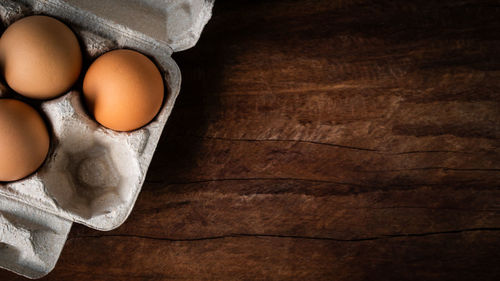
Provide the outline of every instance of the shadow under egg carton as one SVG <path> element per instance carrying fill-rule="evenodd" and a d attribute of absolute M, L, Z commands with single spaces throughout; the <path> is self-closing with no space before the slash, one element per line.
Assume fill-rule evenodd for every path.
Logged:
<path fill-rule="evenodd" d="M 39 278 L 52 270 L 63 247 L 72 222 L 80 223 L 99 230 L 111 230 L 121 225 L 131 212 L 145 179 L 146 173 L 161 134 L 180 89 L 181 76 L 178 67 L 170 56 L 173 51 L 187 49 L 195 44 L 204 26 L 210 17 L 213 0 L 173 0 L 167 4 L 159 0 L 114 0 L 108 1 L 90 0 L 0 1 L 0 17 L 5 27 L 20 18 L 35 14 L 49 15 L 62 20 L 76 33 L 79 38 L 85 62 L 84 67 L 103 53 L 116 48 L 127 48 L 136 50 L 150 57 L 162 72 L 165 84 L 165 95 L 161 111 L 148 125 L 131 132 L 117 132 L 101 126 L 86 112 L 81 100 L 81 83 L 76 85 L 67 93 L 55 99 L 41 102 L 39 109 L 47 120 L 51 135 L 51 144 L 49 155 L 40 169 L 28 177 L 18 181 L 0 184 L 0 267 L 10 270 L 29 278 Z M 146 15 L 148 7 L 154 11 L 147 20 L 157 24 L 163 20 L 169 32 L 162 35 L 155 34 L 149 25 L 128 27 L 127 12 L 140 17 Z M 0 97 L 16 97 L 5 85 L 0 82 Z M 134 5 L 143 3 L 140 10 L 127 10 L 127 4 Z M 99 4 L 115 8 L 102 15 Z M 158 7 L 165 5 L 165 14 L 157 14 Z"/>

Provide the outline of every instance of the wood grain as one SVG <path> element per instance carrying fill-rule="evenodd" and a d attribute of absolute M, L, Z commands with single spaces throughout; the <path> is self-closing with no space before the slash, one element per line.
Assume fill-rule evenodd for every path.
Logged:
<path fill-rule="evenodd" d="M 181 94 L 163 135 L 148 174 L 147 181 L 131 216 L 123 226 L 111 232 L 99 232 L 75 224 L 56 269 L 43 280 L 450 280 L 500 280 L 500 148 L 500 4 L 496 1 L 311 1 L 217 1 L 213 16 L 196 48 L 173 55 L 184 76 Z M 1 271 L 0 280 L 21 280 L 16 275 Z"/>

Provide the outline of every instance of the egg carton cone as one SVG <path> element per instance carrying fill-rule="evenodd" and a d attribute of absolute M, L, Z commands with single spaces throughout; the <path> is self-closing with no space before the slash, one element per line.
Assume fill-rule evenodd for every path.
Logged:
<path fill-rule="evenodd" d="M 82 103 L 81 86 L 76 85 L 65 94 L 55 99 L 42 102 L 40 108 L 47 121 L 51 136 L 51 145 L 47 159 L 37 172 L 19 181 L 0 183 L 0 267 L 32 279 L 43 277 L 53 269 L 59 257 L 73 221 L 101 231 L 111 230 L 121 225 L 130 214 L 144 182 L 146 174 L 163 129 L 179 93 L 181 82 L 180 70 L 171 57 L 173 52 L 187 49 L 195 45 L 211 15 L 214 0 L 48 0 L 38 1 L 32 0 L 12 1 L 0 0 L 0 17 L 4 29 L 20 18 L 38 14 L 51 16 L 67 24 L 79 38 L 84 56 L 84 65 L 88 65 L 100 55 L 111 50 L 121 48 L 133 49 L 144 54 L 154 61 L 163 75 L 165 87 L 165 97 L 161 110 L 152 122 L 141 128 L 130 132 L 119 132 L 108 129 L 97 123 L 86 111 Z M 11 97 L 16 95 L 1 81 L 0 86 L 0 97 Z"/>

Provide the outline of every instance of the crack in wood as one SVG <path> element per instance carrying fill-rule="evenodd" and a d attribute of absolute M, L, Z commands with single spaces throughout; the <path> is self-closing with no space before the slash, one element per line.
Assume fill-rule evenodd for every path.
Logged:
<path fill-rule="evenodd" d="M 444 150 L 417 150 L 413 151 L 406 151 L 402 152 L 386 153 L 389 154 L 399 155 L 410 154 L 429 153 L 451 153 L 470 154 L 474 154 L 473 152 L 463 151 Z"/>
<path fill-rule="evenodd" d="M 395 188 L 406 187 L 413 188 L 433 186 L 448 186 L 452 184 L 459 186 L 460 185 L 467 185 L 471 186 L 473 182 L 464 181 L 460 182 L 446 183 L 409 183 L 398 185 L 394 184 L 376 185 L 366 185 L 347 182 L 341 182 L 326 180 L 320 180 L 300 178 L 274 178 L 272 177 L 268 178 L 257 177 L 253 178 L 226 178 L 206 179 L 202 179 L 194 181 L 178 182 L 165 182 L 161 180 L 152 180 L 146 179 L 144 183 L 153 184 L 161 184 L 165 186 L 176 185 L 180 185 L 201 184 L 215 182 L 238 181 L 291 181 L 317 183 L 321 183 L 350 186 L 362 188 L 366 188 L 375 190 L 383 188 Z M 360 171 L 363 172 L 376 172 L 374 171 Z"/>
<path fill-rule="evenodd" d="M 368 151 L 375 152 L 379 151 L 375 149 L 358 147 L 344 145 L 314 141 L 307 140 L 293 139 L 255 139 L 233 138 L 228 138 L 208 136 L 184 135 L 182 136 L 169 136 L 172 137 L 176 137 L 178 138 L 185 137 L 202 139 L 217 140 L 227 141 L 242 142 L 285 142 L 304 143 L 328 146 L 340 148 L 354 150 Z"/>
<path fill-rule="evenodd" d="M 467 232 L 496 231 L 500 231 L 500 227 L 484 227 L 480 228 L 470 228 L 454 230 L 433 232 L 413 233 L 389 234 L 378 236 L 361 238 L 343 239 L 327 237 L 304 236 L 298 235 L 261 234 L 246 234 L 242 233 L 236 234 L 232 234 L 195 238 L 189 238 L 179 239 L 163 237 L 155 237 L 142 235 L 126 234 L 109 234 L 97 235 L 77 236 L 69 237 L 67 241 L 78 239 L 86 239 L 114 237 L 132 238 L 154 240 L 174 242 L 188 242 L 212 240 L 247 237 L 260 238 L 264 237 L 275 238 L 295 239 L 318 240 L 323 240 L 341 242 L 359 242 L 406 237 L 421 237 L 448 234 L 457 234 Z"/>
<path fill-rule="evenodd" d="M 256 177 L 254 178 L 230 178 L 208 179 L 204 179 L 196 181 L 184 182 L 171 182 L 165 183 L 161 181 L 146 180 L 147 183 L 153 183 L 157 184 L 160 183 L 164 183 L 164 185 L 180 185 L 195 184 L 215 182 L 234 181 L 301 181 L 317 183 L 324 183 L 342 185 L 354 186 L 359 187 L 372 187 L 368 186 L 359 184 L 343 182 L 340 182 L 325 180 L 306 179 L 300 178 L 274 178 Z"/>
<path fill-rule="evenodd" d="M 208 136 L 186 135 L 181 136 L 177 135 L 175 136 L 170 136 L 168 137 L 182 138 L 182 137 L 203 139 L 214 140 L 229 141 L 240 142 L 283 142 L 304 143 L 318 145 L 329 146 L 339 148 L 365 151 L 383 154 L 392 155 L 416 154 L 425 153 L 449 153 L 470 154 L 474 154 L 474 152 L 467 151 L 447 150 L 415 150 L 399 152 L 393 152 L 361 147 L 350 146 L 338 144 L 317 141 L 297 139 L 255 139 L 235 138 L 231 138 Z M 490 151 L 484 151 L 487 152 L 492 152 Z"/>
<path fill-rule="evenodd" d="M 374 173 L 396 172 L 407 171 L 432 170 L 457 171 L 469 171 L 490 172 L 495 172 L 500 171 L 500 169 L 494 168 L 461 168 L 439 167 L 420 167 L 418 168 L 397 169 L 385 170 L 357 170 L 357 172 Z"/>

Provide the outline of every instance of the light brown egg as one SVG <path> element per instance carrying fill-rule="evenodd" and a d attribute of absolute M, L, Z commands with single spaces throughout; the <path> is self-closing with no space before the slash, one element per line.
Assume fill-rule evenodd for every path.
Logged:
<path fill-rule="evenodd" d="M 49 136 L 47 128 L 43 120 L 37 111 L 25 103 L 14 99 L 0 99 L 0 130 L 1 134 L 0 141 L 0 181 L 14 181 L 25 177 L 34 172 L 44 161 L 47 155 L 49 148 Z"/>
<path fill-rule="evenodd" d="M 0 64 L 7 83 L 13 90 L 27 97 L 35 99 L 50 99 L 63 93 L 75 83 L 80 73 L 82 65 L 82 55 L 78 41 L 74 33 L 63 23 L 53 18 L 46 16 L 30 16 L 18 20 L 7 28 L 0 39 Z"/>
<path fill-rule="evenodd" d="M 137 129 L 145 125 L 152 120 L 161 108 L 164 94 L 164 88 L 162 76 L 154 63 L 145 56 L 135 51 L 129 50 L 114 50 L 103 55 L 93 62 L 85 75 L 83 85 L 83 94 L 87 107 L 99 123 L 108 128 L 118 131 L 129 131 Z"/>

